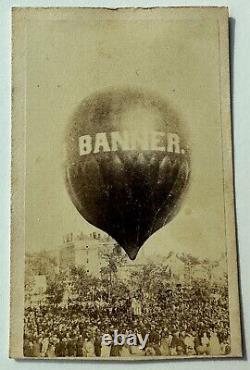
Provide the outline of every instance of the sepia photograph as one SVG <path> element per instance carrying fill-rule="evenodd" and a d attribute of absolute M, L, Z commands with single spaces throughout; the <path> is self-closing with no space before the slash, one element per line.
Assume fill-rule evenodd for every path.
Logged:
<path fill-rule="evenodd" d="M 112 360 L 144 360 L 193 358 L 242 357 L 232 159 L 228 23 L 228 9 L 224 7 L 118 9 L 84 8 L 12 8 L 12 177 L 11 242 L 11 299 L 10 358 Z"/>

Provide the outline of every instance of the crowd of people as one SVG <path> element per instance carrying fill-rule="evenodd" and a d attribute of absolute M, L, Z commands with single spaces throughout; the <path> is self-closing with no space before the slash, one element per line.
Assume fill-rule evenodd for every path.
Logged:
<path fill-rule="evenodd" d="M 68 295 L 66 300 L 59 302 L 44 299 L 34 305 L 27 305 L 25 309 L 24 328 L 24 356 L 29 357 L 118 357 L 145 356 L 217 356 L 230 354 L 230 332 L 227 287 L 203 282 L 189 284 L 166 284 L 158 291 L 131 291 L 129 286 L 122 282 L 113 283 L 112 290 L 109 286 L 90 287 L 85 296 Z M 146 346 L 143 350 L 135 345 L 117 345 L 113 343 L 105 346 L 102 342 L 102 335 L 108 333 L 112 336 L 115 330 L 126 335 L 133 333 L 144 337 L 149 334 Z"/>

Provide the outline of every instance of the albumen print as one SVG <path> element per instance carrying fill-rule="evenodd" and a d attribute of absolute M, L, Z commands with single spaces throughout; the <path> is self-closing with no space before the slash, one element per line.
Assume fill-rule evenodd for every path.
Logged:
<path fill-rule="evenodd" d="M 12 197 L 11 319 L 10 356 L 16 358 L 119 360 L 137 360 L 222 357 L 242 356 L 238 289 L 234 210 L 229 82 L 228 13 L 226 8 L 93 9 L 89 8 L 14 8 L 13 13 Z"/>

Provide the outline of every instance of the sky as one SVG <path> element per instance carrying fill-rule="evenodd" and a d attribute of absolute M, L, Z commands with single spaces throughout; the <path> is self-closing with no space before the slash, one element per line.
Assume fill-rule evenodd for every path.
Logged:
<path fill-rule="evenodd" d="M 98 230 L 83 219 L 72 203 L 65 187 L 63 166 L 64 162 L 64 139 L 67 126 L 76 108 L 83 99 L 96 92 L 109 87 L 134 87 L 152 91 L 168 102 L 177 112 L 187 131 L 192 153 L 191 157 L 192 169 L 190 185 L 181 209 L 172 221 L 149 238 L 139 253 L 136 262 L 155 255 L 168 255 L 169 251 L 183 252 L 214 259 L 225 251 L 225 239 L 220 108 L 219 52 L 217 23 L 210 19 L 195 19 L 189 20 L 179 19 L 175 22 L 150 15 L 147 19 L 121 16 L 117 21 L 110 12 L 105 17 L 81 16 L 73 20 L 71 16 L 51 17 L 30 20 L 27 27 L 26 124 L 26 188 L 25 194 L 26 216 L 26 251 L 39 250 L 46 248 L 60 248 L 64 234 L 71 232 L 76 233 L 82 231 L 87 234 Z"/>

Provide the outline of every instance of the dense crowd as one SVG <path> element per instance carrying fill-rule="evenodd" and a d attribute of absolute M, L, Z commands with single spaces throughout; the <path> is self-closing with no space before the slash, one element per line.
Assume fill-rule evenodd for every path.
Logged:
<path fill-rule="evenodd" d="M 175 284 L 171 286 L 167 285 L 159 291 L 150 292 L 141 290 L 132 293 L 128 286 L 113 286 L 111 290 L 107 287 L 90 289 L 85 296 L 69 296 L 66 302 L 60 303 L 42 301 L 35 305 L 25 307 L 24 338 L 24 356 L 31 357 L 102 357 L 117 356 L 121 357 L 136 356 L 173 356 L 224 355 L 230 353 L 230 338 L 227 288 L 220 286 L 212 285 L 205 281 L 186 285 Z M 101 339 L 103 334 L 109 333 L 113 336 L 114 330 L 124 334 L 135 333 L 144 337 L 148 332 L 149 336 L 145 349 L 141 350 L 138 346 L 118 345 L 111 344 L 107 346 L 103 345 Z"/>

